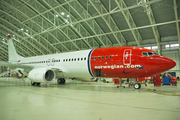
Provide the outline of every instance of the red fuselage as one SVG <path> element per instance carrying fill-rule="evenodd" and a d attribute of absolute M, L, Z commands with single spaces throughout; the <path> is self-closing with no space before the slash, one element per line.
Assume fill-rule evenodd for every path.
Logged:
<path fill-rule="evenodd" d="M 156 52 L 151 50 L 137 47 L 113 47 L 111 48 L 104 48 L 94 49 L 90 55 L 90 72 L 93 77 L 105 77 L 110 78 L 114 77 L 123 78 L 135 78 L 149 76 L 157 74 L 168 70 L 172 68 L 177 64 L 172 60 L 163 56 L 157 55 Z"/>

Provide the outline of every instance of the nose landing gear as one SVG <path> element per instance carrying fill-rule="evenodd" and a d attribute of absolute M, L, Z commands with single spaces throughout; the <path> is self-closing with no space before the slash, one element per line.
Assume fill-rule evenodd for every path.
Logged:
<path fill-rule="evenodd" d="M 139 83 L 135 83 L 134 86 L 135 89 L 140 89 L 141 88 L 141 84 Z"/>

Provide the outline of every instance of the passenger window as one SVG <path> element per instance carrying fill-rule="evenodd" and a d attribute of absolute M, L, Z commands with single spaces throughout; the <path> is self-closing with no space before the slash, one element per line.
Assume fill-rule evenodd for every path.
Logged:
<path fill-rule="evenodd" d="M 80 59 L 81 58 L 78 58 L 78 62 Z"/>
<path fill-rule="evenodd" d="M 76 61 L 76 58 L 73 60 Z"/>
<path fill-rule="evenodd" d="M 102 59 L 104 59 L 104 56 L 102 56 Z"/>
<path fill-rule="evenodd" d="M 83 60 L 83 58 L 80 59 Z"/>
<path fill-rule="evenodd" d="M 110 59 L 113 57 L 110 55 L 109 58 Z"/>
<path fill-rule="evenodd" d="M 68 60 L 71 61 L 71 59 Z"/>
<path fill-rule="evenodd" d="M 98 56 L 98 59 L 100 59 L 100 56 Z"/>
<path fill-rule="evenodd" d="M 84 57 L 84 60 L 86 60 L 86 57 Z"/>
<path fill-rule="evenodd" d="M 63 59 L 63 62 L 65 62 L 65 59 Z"/>
<path fill-rule="evenodd" d="M 93 57 L 91 57 L 91 60 L 93 60 Z"/>
<path fill-rule="evenodd" d="M 73 62 L 73 57 L 72 60 Z"/>
<path fill-rule="evenodd" d="M 109 56 L 105 56 L 105 59 L 109 58 L 107 57 Z"/>
<path fill-rule="evenodd" d="M 66 59 L 66 63 L 68 60 L 69 59 Z"/>
<path fill-rule="evenodd" d="M 95 55 L 94 60 L 96 60 L 96 56 Z"/>

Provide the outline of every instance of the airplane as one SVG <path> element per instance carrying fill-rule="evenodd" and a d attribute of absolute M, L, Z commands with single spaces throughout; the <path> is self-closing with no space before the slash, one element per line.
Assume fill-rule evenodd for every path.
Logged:
<path fill-rule="evenodd" d="M 15 70 L 22 74 L 28 73 L 28 76 L 31 81 L 32 86 L 37 85 L 41 83 L 49 83 L 53 82 L 57 78 L 58 84 L 65 84 L 65 78 L 75 78 L 80 80 L 92 78 L 137 78 L 155 75 L 173 68 L 176 64 L 174 61 L 166 57 L 157 54 L 155 51 L 143 48 L 137 47 L 115 47 L 101 48 L 86 50 L 71 52 L 55 54 L 46 55 L 30 57 L 25 58 L 17 54 L 14 44 L 10 35 L 8 35 L 8 46 L 9 62 L 0 62 L 0 66 L 7 66 L 11 69 Z M 139 83 L 134 83 L 134 88 L 139 89 L 142 85 Z"/>

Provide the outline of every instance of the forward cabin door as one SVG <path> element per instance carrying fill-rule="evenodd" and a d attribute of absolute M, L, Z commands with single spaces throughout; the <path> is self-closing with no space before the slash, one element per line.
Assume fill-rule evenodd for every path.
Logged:
<path fill-rule="evenodd" d="M 126 65 L 130 65 L 132 61 L 131 62 L 132 50 L 130 49 L 125 49 L 123 55 L 123 64 Z"/>

